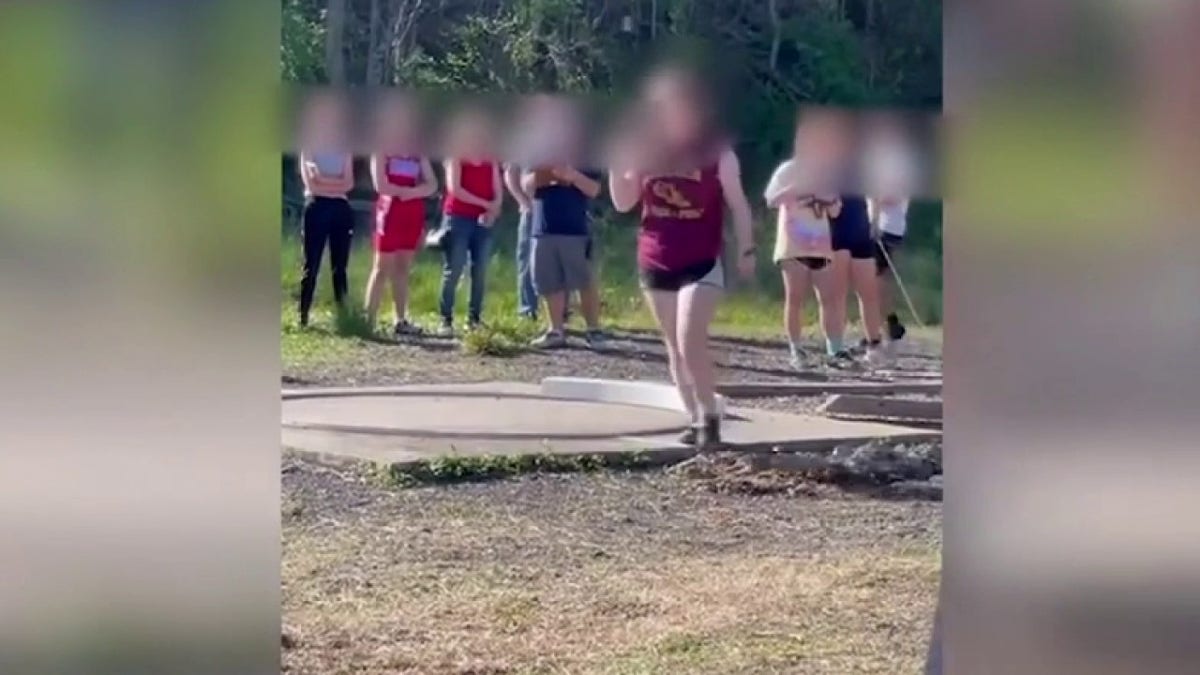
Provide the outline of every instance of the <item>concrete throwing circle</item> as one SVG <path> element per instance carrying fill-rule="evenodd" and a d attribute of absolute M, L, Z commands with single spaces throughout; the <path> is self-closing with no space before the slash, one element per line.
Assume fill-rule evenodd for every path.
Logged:
<path fill-rule="evenodd" d="M 525 393 L 440 390 L 395 392 L 311 392 L 284 398 L 282 405 L 282 424 L 287 428 L 431 438 L 526 439 L 580 439 L 667 434 L 681 430 L 686 423 L 684 416 L 676 411 L 626 404 L 560 399 Z"/>

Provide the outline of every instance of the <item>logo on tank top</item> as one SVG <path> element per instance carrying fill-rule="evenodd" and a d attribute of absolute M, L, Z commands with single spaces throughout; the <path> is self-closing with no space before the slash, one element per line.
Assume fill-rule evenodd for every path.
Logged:
<path fill-rule="evenodd" d="M 700 219 L 703 215 L 703 210 L 694 205 L 692 201 L 683 193 L 675 183 L 668 180 L 654 180 L 650 186 L 650 191 L 656 202 L 649 205 L 649 211 L 651 215 L 657 217 L 690 220 Z"/>

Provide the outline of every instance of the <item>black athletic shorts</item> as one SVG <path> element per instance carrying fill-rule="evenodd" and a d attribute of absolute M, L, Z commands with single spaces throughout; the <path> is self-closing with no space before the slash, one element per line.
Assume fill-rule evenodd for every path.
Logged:
<path fill-rule="evenodd" d="M 827 267 L 830 261 L 826 258 L 813 256 L 802 256 L 800 257 L 790 258 L 802 264 L 810 270 L 815 271 L 819 271 Z"/>
<path fill-rule="evenodd" d="M 854 233 L 848 236 L 844 233 L 840 238 L 835 227 L 832 239 L 832 248 L 836 251 L 848 251 L 852 259 L 871 259 L 875 257 L 875 244 L 868 234 Z"/>
<path fill-rule="evenodd" d="M 641 283 L 644 287 L 651 290 L 676 292 L 686 286 L 699 283 L 710 285 L 720 288 L 724 288 L 724 276 L 718 259 L 709 260 L 676 270 L 666 270 L 642 268 L 638 271 Z"/>
<path fill-rule="evenodd" d="M 903 237 L 888 233 L 882 233 L 879 242 L 886 251 L 888 256 L 885 256 L 879 245 L 875 246 L 874 253 L 876 264 L 878 274 L 883 274 L 889 270 L 888 258 L 894 258 L 896 254 L 903 242 Z"/>

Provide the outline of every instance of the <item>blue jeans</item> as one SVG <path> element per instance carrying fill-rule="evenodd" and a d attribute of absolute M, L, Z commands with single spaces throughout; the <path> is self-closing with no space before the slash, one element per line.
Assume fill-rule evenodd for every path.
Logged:
<path fill-rule="evenodd" d="M 481 320 L 486 282 L 486 275 L 491 249 L 491 229 L 480 225 L 476 219 L 457 216 L 445 216 L 444 223 L 449 225 L 449 230 L 443 242 L 443 266 L 441 290 L 440 313 L 445 321 L 452 321 L 456 291 L 460 277 L 469 259 L 471 270 L 471 281 L 468 320 L 473 323 Z"/>
<path fill-rule="evenodd" d="M 517 283 L 518 313 L 523 316 L 536 317 L 538 309 L 538 297 L 533 283 L 531 257 L 532 229 L 532 219 L 530 211 L 525 211 L 520 214 L 518 227 L 516 251 Z"/>

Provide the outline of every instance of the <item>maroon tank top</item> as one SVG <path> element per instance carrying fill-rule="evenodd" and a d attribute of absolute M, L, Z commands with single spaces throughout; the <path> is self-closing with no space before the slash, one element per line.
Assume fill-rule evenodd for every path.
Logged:
<path fill-rule="evenodd" d="M 644 269 L 675 271 L 719 258 L 721 254 L 724 213 L 724 197 L 718 174 L 717 164 L 713 163 L 689 174 L 662 175 L 646 179 L 643 184 L 641 195 L 642 212 L 638 240 L 638 264 Z"/>

